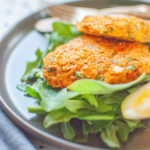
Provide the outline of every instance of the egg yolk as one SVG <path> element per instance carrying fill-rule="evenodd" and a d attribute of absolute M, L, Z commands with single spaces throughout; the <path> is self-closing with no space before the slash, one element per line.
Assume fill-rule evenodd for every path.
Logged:
<path fill-rule="evenodd" d="M 142 92 L 131 106 L 132 109 L 136 111 L 136 113 L 140 116 L 144 116 L 145 117 L 150 116 L 150 89 L 147 89 Z"/>

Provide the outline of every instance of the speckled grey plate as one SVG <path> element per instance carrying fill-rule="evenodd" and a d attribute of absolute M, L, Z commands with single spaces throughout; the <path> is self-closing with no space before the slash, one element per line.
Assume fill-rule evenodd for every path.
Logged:
<path fill-rule="evenodd" d="M 34 106 L 35 100 L 31 98 L 23 96 L 23 93 L 22 93 L 16 89 L 16 84 L 20 83 L 20 79 L 25 69 L 26 63 L 28 61 L 33 61 L 35 58 L 35 52 L 37 48 L 44 50 L 48 42 L 46 38 L 33 29 L 35 23 L 39 18 L 43 17 L 43 12 L 38 12 L 34 14 L 27 17 L 18 23 L 16 26 L 12 28 L 2 40 L 0 44 L 0 95 L 1 99 L 0 102 L 3 108 L 10 117 L 22 128 L 26 131 L 35 136 L 48 143 L 51 143 L 57 149 L 65 150 L 69 149 L 74 150 L 74 149 L 83 150 L 97 150 L 101 148 L 105 148 L 104 146 L 97 137 L 92 137 L 86 145 L 82 145 L 70 142 L 63 139 L 58 125 L 49 129 L 44 129 L 42 124 L 43 118 L 35 116 L 35 115 L 28 113 L 27 108 L 29 106 Z M 149 127 L 146 129 L 138 130 L 131 135 L 127 143 L 122 145 L 122 149 L 150 149 L 150 129 Z M 77 6 L 85 6 L 101 8 L 114 6 L 119 5 L 126 5 L 135 4 L 146 3 L 150 2 L 149 0 L 143 0 L 142 2 L 137 0 L 130 1 L 128 0 L 91 0 L 87 1 L 83 1 L 70 3 Z"/>

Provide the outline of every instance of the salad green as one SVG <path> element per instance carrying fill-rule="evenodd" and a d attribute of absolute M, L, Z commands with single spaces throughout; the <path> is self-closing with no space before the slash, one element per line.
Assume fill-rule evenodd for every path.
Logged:
<path fill-rule="evenodd" d="M 53 28 L 54 32 L 50 33 L 49 37 L 49 41 L 47 49 L 43 53 L 39 49 L 35 52 L 37 57 L 35 61 L 27 63 L 26 69 L 21 79 L 23 83 L 17 86 L 18 89 L 23 92 L 27 95 L 35 98 L 38 105 L 38 107 L 29 107 L 28 110 L 29 112 L 34 113 L 45 116 L 44 123 L 44 127 L 47 128 L 59 123 L 61 124 L 61 131 L 65 139 L 81 143 L 87 141 L 89 134 L 98 134 L 99 136 L 106 145 L 112 148 L 119 148 L 121 142 L 126 142 L 129 134 L 137 128 L 143 127 L 143 123 L 139 120 L 138 121 L 130 120 L 125 120 L 122 116 L 120 107 L 122 102 L 127 95 L 142 85 L 144 82 L 149 81 L 149 76 L 142 74 L 139 78 L 132 82 L 124 84 L 120 84 L 112 85 L 96 80 L 84 79 L 80 79 L 76 81 L 67 88 L 59 89 L 55 89 L 50 86 L 46 82 L 42 77 L 41 72 L 43 66 L 42 61 L 43 57 L 49 52 L 54 50 L 57 46 L 63 44 L 76 37 L 82 34 L 69 24 L 61 22 L 53 22 Z M 81 127 L 81 134 L 79 138 L 76 135 L 75 125 L 71 121 L 72 119 L 76 119 L 80 121 Z M 77 76 L 80 77 L 80 72 L 77 72 Z"/>

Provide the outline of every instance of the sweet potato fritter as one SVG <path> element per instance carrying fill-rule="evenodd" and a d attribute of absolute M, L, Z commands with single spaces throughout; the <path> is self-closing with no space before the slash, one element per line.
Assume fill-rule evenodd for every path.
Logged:
<path fill-rule="evenodd" d="M 141 43 L 135 42 L 129 42 L 113 40 L 104 38 L 87 35 L 82 35 L 72 40 L 66 44 L 57 47 L 54 51 L 50 52 L 45 56 L 44 60 L 44 64 L 43 75 L 47 82 L 54 87 L 62 87 L 60 88 L 66 87 L 75 81 L 75 80 L 84 78 L 100 80 L 104 81 L 108 83 L 124 83 L 132 81 L 139 77 L 144 71 L 148 75 L 150 72 L 150 55 L 149 51 L 148 46 Z"/>
<path fill-rule="evenodd" d="M 81 22 L 77 23 L 77 25 L 76 26 L 79 31 L 84 33 L 96 36 L 101 36 L 119 39 L 122 40 L 132 41 L 145 42 L 150 42 L 150 21 L 135 17 L 131 16 L 132 17 L 119 17 L 113 16 L 115 17 L 109 16 L 86 16 Z"/>

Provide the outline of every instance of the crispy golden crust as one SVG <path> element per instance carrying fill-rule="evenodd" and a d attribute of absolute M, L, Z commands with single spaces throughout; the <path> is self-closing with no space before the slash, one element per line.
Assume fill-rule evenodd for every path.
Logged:
<path fill-rule="evenodd" d="M 134 41 L 143 42 L 150 42 L 150 21 L 148 20 L 141 19 L 136 17 L 120 17 L 102 16 L 87 16 L 89 17 L 85 17 L 81 22 L 77 23 L 77 25 L 76 26 L 79 31 L 84 33 L 96 36 L 101 36 L 119 39 L 122 40 Z"/>
<path fill-rule="evenodd" d="M 72 40 L 68 43 L 60 46 L 55 49 L 55 51 L 49 53 L 45 56 L 44 60 L 44 64 L 43 75 L 47 82 L 54 87 L 66 87 L 76 80 L 80 78 L 99 79 L 104 81 L 108 83 L 125 83 L 134 80 L 138 77 L 144 72 L 148 74 L 150 73 L 150 54 L 148 48 L 148 46 L 141 43 L 133 42 L 128 42 L 112 40 L 104 38 L 96 37 L 87 35 L 83 35 Z"/>

